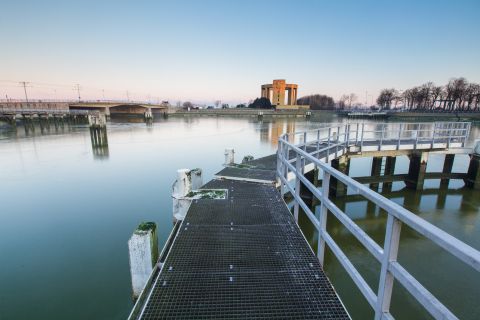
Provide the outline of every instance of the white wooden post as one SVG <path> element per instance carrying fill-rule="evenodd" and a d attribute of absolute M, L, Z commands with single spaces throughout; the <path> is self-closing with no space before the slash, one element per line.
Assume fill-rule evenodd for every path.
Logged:
<path fill-rule="evenodd" d="M 326 226 L 328 210 L 325 204 L 326 200 L 327 200 L 329 195 L 330 173 L 324 171 L 323 174 L 322 184 L 321 203 L 320 217 L 319 220 L 320 228 L 318 231 L 318 245 L 317 256 L 323 269 L 324 265 L 325 245 L 325 241 L 324 236 L 326 232 Z"/>
<path fill-rule="evenodd" d="M 384 313 L 389 312 L 392 292 L 394 280 L 394 276 L 387 270 L 390 263 L 396 261 L 397 259 L 400 237 L 401 225 L 401 221 L 396 218 L 390 213 L 388 213 L 384 250 L 382 258 L 380 276 L 375 314 L 375 320 L 381 320 Z"/>
<path fill-rule="evenodd" d="M 233 148 L 226 148 L 225 151 L 224 156 L 225 154 L 225 161 L 224 165 L 228 166 L 229 165 L 233 165 L 234 163 L 234 153 L 235 153 Z"/>

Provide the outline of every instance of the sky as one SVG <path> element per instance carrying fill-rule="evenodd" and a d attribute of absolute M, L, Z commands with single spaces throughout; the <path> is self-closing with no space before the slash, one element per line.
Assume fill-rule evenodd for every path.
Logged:
<path fill-rule="evenodd" d="M 462 76 L 473 82 L 480 82 L 480 1 L 419 0 L 415 1 L 306 1 L 208 1 L 121 1 L 67 1 L 0 0 L 0 98 L 24 98 L 24 93 L 19 81 L 28 81 L 27 90 L 30 99 L 74 99 L 78 97 L 74 85 L 79 84 L 82 99 L 112 99 L 190 101 L 209 104 L 218 99 L 229 103 L 246 102 L 260 96 L 260 85 L 282 78 L 299 85 L 298 96 L 320 93 L 339 98 L 342 94 L 355 93 L 360 102 L 374 100 L 382 88 L 404 89 L 430 81 L 439 85 L 447 83 L 450 78 Z"/>

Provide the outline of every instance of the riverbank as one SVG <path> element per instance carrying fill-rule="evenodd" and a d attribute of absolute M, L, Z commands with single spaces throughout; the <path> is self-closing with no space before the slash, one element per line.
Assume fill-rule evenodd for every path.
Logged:
<path fill-rule="evenodd" d="M 187 111 L 185 110 L 172 110 L 167 114 L 170 116 L 241 116 L 256 117 L 260 116 L 269 117 L 309 117 L 319 119 L 326 117 L 330 119 L 335 116 L 339 116 L 335 110 L 282 110 L 260 109 L 250 109 L 236 108 L 234 109 L 204 109 Z M 395 120 L 412 120 L 420 119 L 432 121 L 436 120 L 443 121 L 455 119 L 460 120 L 476 120 L 480 121 L 480 112 L 475 113 L 471 112 L 445 113 L 432 113 L 410 112 L 391 112 L 386 115 L 386 119 Z"/>

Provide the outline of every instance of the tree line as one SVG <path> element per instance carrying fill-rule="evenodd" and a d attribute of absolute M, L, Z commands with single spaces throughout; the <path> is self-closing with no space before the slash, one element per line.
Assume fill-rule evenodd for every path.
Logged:
<path fill-rule="evenodd" d="M 442 111 L 480 111 L 480 85 L 476 83 L 468 82 L 466 78 L 461 77 L 459 78 L 452 78 L 445 86 L 437 86 L 432 82 L 428 82 L 422 85 L 405 90 L 401 92 L 393 88 L 387 89 L 383 89 L 380 93 L 376 101 L 379 106 L 384 109 L 389 109 L 401 106 L 408 110 L 431 111 L 435 110 Z"/>

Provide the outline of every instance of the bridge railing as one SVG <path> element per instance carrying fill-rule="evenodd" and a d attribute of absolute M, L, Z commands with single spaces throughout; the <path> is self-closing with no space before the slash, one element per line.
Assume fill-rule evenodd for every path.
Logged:
<path fill-rule="evenodd" d="M 333 141 L 359 147 L 359 151 L 363 151 L 363 148 L 373 144 L 380 150 L 384 148 L 397 149 L 408 149 L 444 147 L 465 147 L 470 132 L 471 126 L 471 122 L 430 122 L 408 123 L 344 123 L 331 125 L 308 131 L 287 133 L 285 138 L 291 143 L 301 146 L 305 144 L 313 144 L 318 141 L 322 142 Z"/>
<path fill-rule="evenodd" d="M 81 115 L 98 114 L 99 112 L 95 110 L 82 110 L 60 109 L 38 109 L 16 108 L 0 108 L 0 113 L 15 114 L 27 114 L 32 115 L 39 114 L 60 115 L 64 114 Z"/>
<path fill-rule="evenodd" d="M 377 193 L 327 164 L 325 154 L 327 148 L 332 154 L 340 148 L 359 143 L 358 133 L 365 132 L 356 125 L 352 138 L 351 124 L 345 124 L 343 128 L 333 127 L 315 130 L 313 135 L 319 137 L 319 141 L 308 141 L 308 133 L 285 134 L 280 137 L 277 158 L 277 176 L 280 181 L 282 193 L 290 192 L 294 199 L 294 214 L 297 221 L 299 207 L 301 207 L 319 233 L 317 255 L 322 266 L 324 266 L 325 247 L 328 246 L 362 293 L 375 312 L 375 319 L 394 319 L 390 312 L 390 305 L 394 280 L 397 280 L 434 318 L 449 319 L 457 319 L 457 317 L 404 268 L 397 260 L 402 225 L 405 224 L 480 273 L 480 252 L 407 210 L 401 206 Z M 387 213 L 387 220 L 385 238 L 383 247 L 378 244 L 351 219 L 346 213 L 336 206 L 329 196 L 329 187 L 331 178 L 335 178 L 355 193 L 372 202 Z M 381 264 L 378 289 L 375 293 L 342 250 L 327 231 L 327 216 L 333 214 Z M 432 127 L 435 133 L 448 132 L 443 136 L 449 139 L 469 137 L 465 125 L 443 123 Z M 299 191 L 302 183 L 320 203 L 320 215 L 318 219 L 301 197 Z M 313 163 L 323 177 L 321 187 L 317 187 L 304 176 L 305 163 Z M 300 136 L 304 141 L 297 145 L 292 142 L 294 136 Z M 292 173 L 296 183 L 290 183 L 288 178 Z M 414 130 L 418 133 L 421 128 L 404 130 Z M 319 150 L 324 150 L 321 158 Z M 383 128 L 378 132 L 385 133 Z M 328 135 L 324 137 L 325 129 Z"/>

